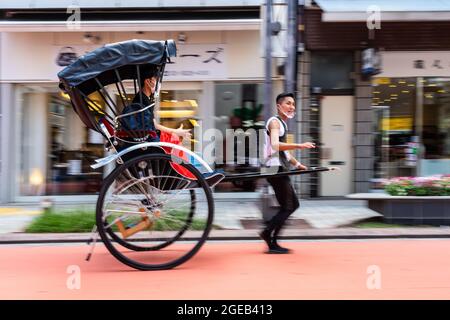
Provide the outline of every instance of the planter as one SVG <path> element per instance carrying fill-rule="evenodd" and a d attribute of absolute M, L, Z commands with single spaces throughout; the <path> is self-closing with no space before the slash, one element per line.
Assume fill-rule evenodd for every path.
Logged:
<path fill-rule="evenodd" d="M 383 215 L 385 223 L 415 225 L 431 225 L 435 226 L 450 225 L 450 196 L 391 196 L 387 194 L 369 193 L 347 195 L 347 198 L 362 200 L 367 200 L 369 208 Z"/>

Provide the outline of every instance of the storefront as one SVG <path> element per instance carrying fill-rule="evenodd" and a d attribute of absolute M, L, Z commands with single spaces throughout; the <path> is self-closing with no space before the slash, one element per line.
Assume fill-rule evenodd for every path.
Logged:
<path fill-rule="evenodd" d="M 450 52 L 446 51 L 418 51 L 414 52 L 382 52 L 383 72 L 373 78 L 373 105 L 376 114 L 374 131 L 376 135 L 374 150 L 374 172 L 375 178 L 388 178 L 398 176 L 425 176 L 437 174 L 450 174 Z"/>
<path fill-rule="evenodd" d="M 423 176 L 435 174 L 449 173 L 449 114 L 448 85 L 450 66 L 450 28 L 448 6 L 441 3 L 429 6 L 415 0 L 392 4 L 389 0 L 380 2 L 379 27 L 367 28 L 377 14 L 369 10 L 366 3 L 347 0 L 317 0 L 305 6 L 299 30 L 304 30 L 302 38 L 305 50 L 299 57 L 299 73 L 301 97 L 301 140 L 313 140 L 321 147 L 316 151 L 302 153 L 302 159 L 309 165 L 336 165 L 342 169 L 340 175 L 326 175 L 303 177 L 299 184 L 302 196 L 307 197 L 332 196 L 344 196 L 350 193 L 364 193 L 380 187 L 379 179 L 396 176 Z M 367 63 L 368 54 L 376 50 L 381 53 L 381 73 L 376 74 Z"/>
<path fill-rule="evenodd" d="M 105 44 L 132 39 L 143 39 L 162 40 L 170 38 L 177 40 L 181 32 L 89 32 L 96 37 L 97 43 L 86 43 L 86 32 L 10 32 L 1 34 L 2 124 L 8 119 L 8 126 L 2 125 L 2 174 L 1 193 L 3 202 L 37 201 L 44 196 L 52 196 L 55 200 L 82 201 L 93 200 L 105 175 L 111 168 L 92 170 L 89 166 L 95 159 L 105 155 L 102 136 L 84 126 L 73 110 L 67 97 L 59 91 L 56 74 L 72 59 Z M 182 31 L 183 43 L 177 42 L 178 56 L 167 67 L 156 115 L 162 124 L 173 127 L 183 123 L 184 127 L 201 125 L 204 132 L 210 128 L 217 128 L 222 131 L 235 126 L 236 121 L 242 123 L 246 109 L 258 110 L 262 103 L 263 61 L 260 55 L 260 43 L 259 22 L 250 26 L 246 25 L 243 30 L 201 31 Z M 274 93 L 281 89 L 282 81 L 274 77 Z M 119 106 L 122 98 L 112 88 L 110 92 Z M 225 185 L 221 191 L 237 190 L 231 185 Z M 216 141 L 216 146 L 224 143 Z"/>

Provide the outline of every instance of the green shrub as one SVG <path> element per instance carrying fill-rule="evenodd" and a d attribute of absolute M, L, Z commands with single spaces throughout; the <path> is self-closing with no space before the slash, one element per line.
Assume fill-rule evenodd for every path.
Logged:
<path fill-rule="evenodd" d="M 30 233 L 73 233 L 90 232 L 95 224 L 95 211 L 83 210 L 61 211 L 55 212 L 50 210 L 45 212 L 32 221 L 30 225 L 26 228 L 25 232 Z M 151 229 L 155 231 L 180 230 L 180 223 L 176 221 L 184 220 L 185 214 L 178 212 L 170 213 L 170 219 L 157 219 L 155 224 Z M 190 230 L 204 230 L 206 223 L 204 219 L 194 219 L 189 229 Z M 112 230 L 117 231 L 117 227 L 115 225 Z M 135 222 L 139 222 L 141 218 L 137 218 Z M 126 223 L 131 223 L 130 218 Z"/>

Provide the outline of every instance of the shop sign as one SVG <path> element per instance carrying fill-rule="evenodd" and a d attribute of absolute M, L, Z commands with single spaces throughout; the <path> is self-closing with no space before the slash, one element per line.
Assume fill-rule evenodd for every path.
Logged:
<path fill-rule="evenodd" d="M 449 76 L 450 72 L 450 51 L 429 51 L 423 52 L 419 51 L 415 52 L 388 52 L 382 52 L 383 70 L 380 76 L 385 77 L 406 77 L 429 76 Z"/>
<path fill-rule="evenodd" d="M 165 70 L 165 75 L 166 79 L 175 80 L 186 80 L 191 81 L 194 79 L 198 80 L 217 79 L 227 79 L 226 66 L 227 61 L 226 56 L 227 55 L 226 46 L 222 44 L 190 45 L 184 44 L 177 46 L 177 57 L 173 58 L 171 63 L 167 64 Z"/>
<path fill-rule="evenodd" d="M 167 64 L 165 69 L 164 80 L 188 81 L 209 80 L 223 80 L 227 79 L 227 54 L 226 45 L 222 44 L 183 44 L 177 46 L 177 57 L 171 58 L 171 62 Z M 84 54 L 95 49 L 91 46 L 77 46 L 55 46 L 55 54 L 54 59 L 58 72 L 73 62 Z"/>

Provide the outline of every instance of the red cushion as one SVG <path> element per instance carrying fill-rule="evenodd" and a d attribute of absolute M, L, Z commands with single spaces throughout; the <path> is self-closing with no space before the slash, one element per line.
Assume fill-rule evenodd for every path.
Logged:
<path fill-rule="evenodd" d="M 187 169 L 184 167 L 180 165 L 173 162 L 171 162 L 171 167 L 179 174 L 189 179 L 196 180 L 195 176 Z M 174 134 L 167 133 L 162 131 L 160 137 L 160 141 L 162 142 L 166 142 L 178 145 L 182 144 L 178 136 Z M 185 152 L 177 150 L 172 150 L 172 148 L 168 147 L 162 147 L 166 153 L 167 154 L 171 155 L 172 154 L 186 161 L 189 161 L 189 159 Z"/>

